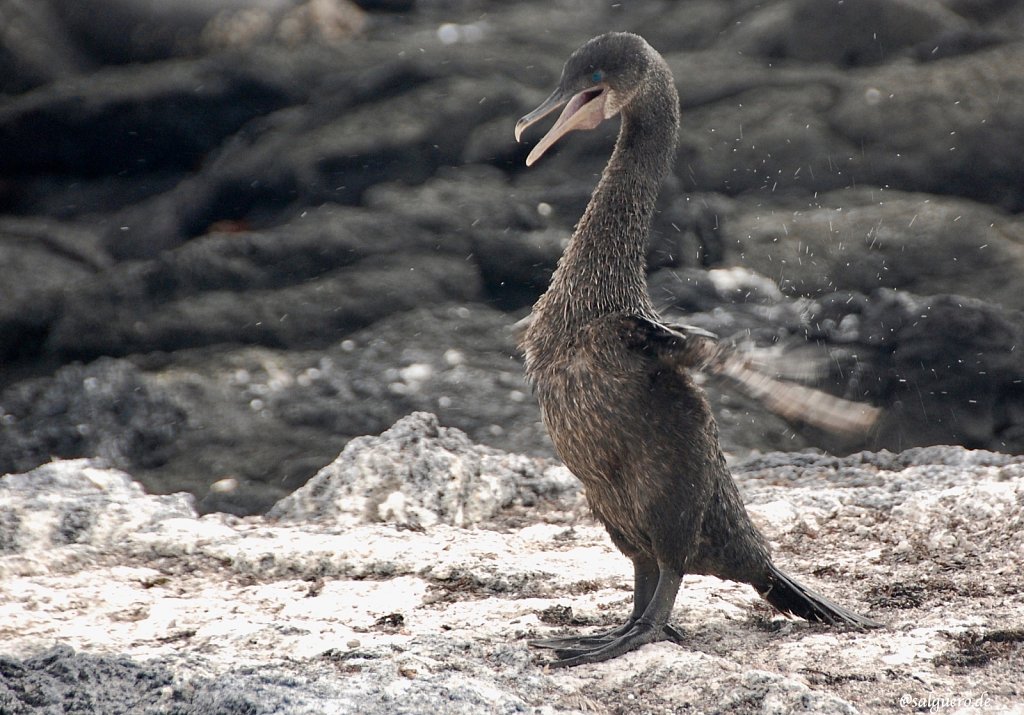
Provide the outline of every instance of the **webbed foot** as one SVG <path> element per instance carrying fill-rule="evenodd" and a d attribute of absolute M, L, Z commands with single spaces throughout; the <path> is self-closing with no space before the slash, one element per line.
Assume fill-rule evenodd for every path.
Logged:
<path fill-rule="evenodd" d="M 680 634 L 673 628 L 665 626 L 661 627 L 641 620 L 637 622 L 626 632 L 616 637 L 612 637 L 590 645 L 582 645 L 578 647 L 559 648 L 555 650 L 558 659 L 544 664 L 554 668 L 570 667 L 584 664 L 601 662 L 617 657 L 647 644 L 663 640 L 675 640 Z"/>
<path fill-rule="evenodd" d="M 681 645 L 685 640 L 684 634 L 672 624 L 665 624 L 658 633 L 652 624 L 642 625 L 638 622 L 629 621 L 625 624 L 609 631 L 583 636 L 570 636 L 528 641 L 530 646 L 555 651 L 559 658 L 554 661 L 543 663 L 555 667 L 567 667 L 579 664 L 597 662 L 615 657 L 648 643 L 666 640 Z"/>

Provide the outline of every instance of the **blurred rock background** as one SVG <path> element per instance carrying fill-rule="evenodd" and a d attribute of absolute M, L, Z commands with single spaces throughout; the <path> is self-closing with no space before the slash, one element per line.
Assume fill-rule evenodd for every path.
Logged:
<path fill-rule="evenodd" d="M 948 443 L 1012 453 L 1024 452 L 1024 319 L 1024 5 L 1006 0 L 734 0 L 647 0 L 632 2 L 453 0 L 187 0 L 0 0 L 0 473 L 27 471 L 53 457 L 97 456 L 137 477 L 153 492 L 192 491 L 204 510 L 258 513 L 301 485 L 357 435 L 378 433 L 411 410 L 428 410 L 486 444 L 527 454 L 551 454 L 514 350 L 513 326 L 540 293 L 609 153 L 616 126 L 572 138 L 530 171 L 522 164 L 530 145 L 512 141 L 513 122 L 549 94 L 569 51 L 607 29 L 639 32 L 667 57 L 684 103 L 676 171 L 663 193 L 649 252 L 651 295 L 671 316 L 771 350 L 780 363 L 818 362 L 822 387 L 885 407 L 883 425 L 862 439 L 845 441 L 783 422 L 710 383 L 727 448 L 734 454 L 818 446 L 837 452 Z"/>

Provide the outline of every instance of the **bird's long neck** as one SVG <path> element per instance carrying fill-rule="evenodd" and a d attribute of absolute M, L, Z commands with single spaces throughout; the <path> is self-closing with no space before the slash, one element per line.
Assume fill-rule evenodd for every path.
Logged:
<path fill-rule="evenodd" d="M 594 318 L 610 312 L 628 311 L 650 315 L 655 314 L 646 289 L 645 273 L 647 237 L 660 188 L 674 158 L 678 125 L 678 97 L 667 69 L 647 89 L 638 95 L 623 112 L 621 127 L 613 153 L 555 272 L 548 290 L 539 305 L 548 320 L 558 321 L 563 332 L 576 330 Z"/>

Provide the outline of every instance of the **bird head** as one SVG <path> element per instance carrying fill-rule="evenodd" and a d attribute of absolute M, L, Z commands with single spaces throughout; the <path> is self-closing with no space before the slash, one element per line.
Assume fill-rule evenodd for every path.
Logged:
<path fill-rule="evenodd" d="M 612 118 L 624 108 L 643 84 L 656 53 L 644 39 L 631 33 L 614 32 L 602 35 L 589 40 L 571 55 L 565 65 L 557 88 L 540 106 L 518 120 L 515 129 L 515 138 L 519 142 L 524 130 L 563 105 L 564 109 L 552 128 L 544 135 L 527 157 L 526 164 L 530 166 L 564 135 L 573 130 L 593 129 L 603 121 Z"/>

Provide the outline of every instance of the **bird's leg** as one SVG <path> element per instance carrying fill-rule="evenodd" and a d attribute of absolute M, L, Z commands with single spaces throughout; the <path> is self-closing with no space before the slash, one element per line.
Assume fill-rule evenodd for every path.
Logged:
<path fill-rule="evenodd" d="M 610 630 L 583 636 L 572 636 L 528 641 L 534 647 L 559 650 L 585 648 L 606 644 L 630 631 L 637 620 L 642 616 L 653 596 L 659 580 L 659 569 L 656 561 L 642 556 L 633 558 L 634 570 L 634 603 L 631 615 L 625 624 Z M 665 637 L 672 638 L 671 634 Z"/>
<path fill-rule="evenodd" d="M 556 648 L 559 659 L 548 663 L 552 667 L 567 667 L 604 661 L 626 653 L 646 644 L 666 639 L 677 640 L 681 635 L 672 627 L 669 636 L 666 627 L 683 577 L 670 568 L 661 567 L 657 584 L 653 594 L 642 615 L 634 621 L 628 631 L 611 639 L 591 646 L 584 645 L 578 648 Z"/>

